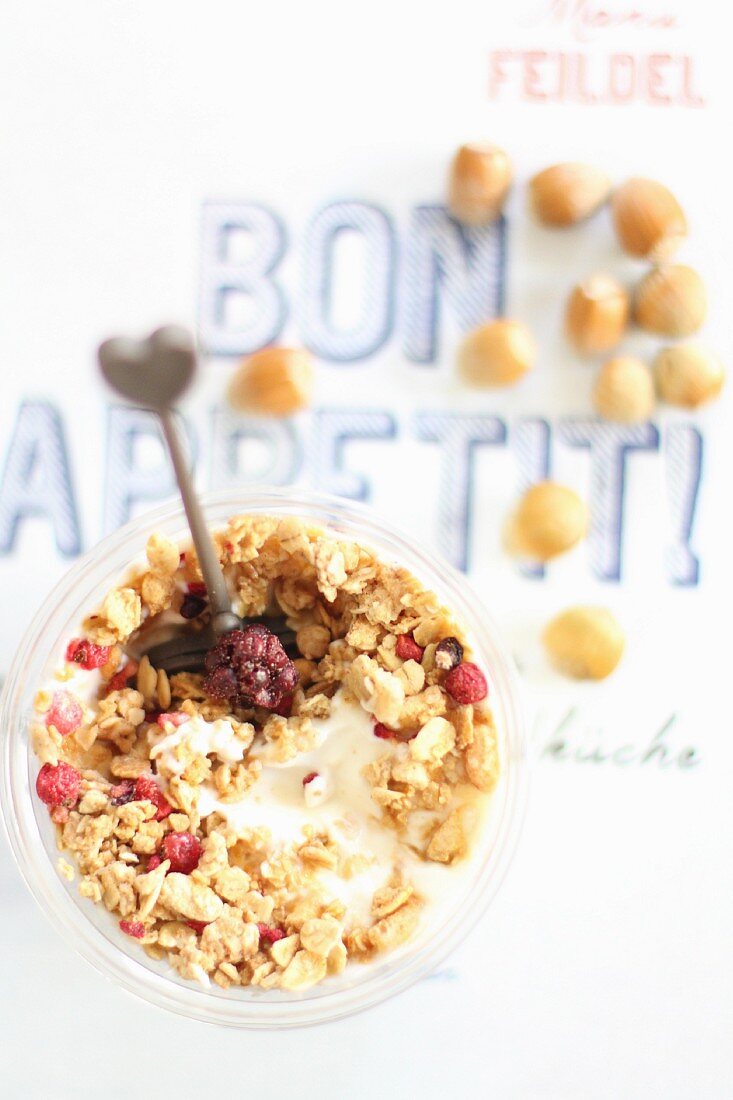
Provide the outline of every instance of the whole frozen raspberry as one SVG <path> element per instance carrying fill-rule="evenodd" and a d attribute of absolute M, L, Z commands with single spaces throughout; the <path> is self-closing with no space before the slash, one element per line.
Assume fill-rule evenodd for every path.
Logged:
<path fill-rule="evenodd" d="M 145 934 L 145 928 L 142 922 L 137 921 L 119 920 L 119 926 L 122 932 L 136 939 L 141 939 Z"/>
<path fill-rule="evenodd" d="M 470 662 L 463 662 L 449 672 L 446 677 L 444 683 L 445 689 L 454 700 L 461 705 L 469 705 L 483 700 L 489 691 L 486 679 L 482 671 L 474 664 Z"/>
<path fill-rule="evenodd" d="M 458 666 L 461 662 L 463 658 L 463 647 L 457 638 L 451 636 L 444 639 L 437 646 L 435 652 L 435 663 L 436 667 L 444 671 L 448 671 Z"/>
<path fill-rule="evenodd" d="M 75 731 L 81 726 L 83 718 L 83 710 L 78 700 L 67 691 L 56 691 L 53 696 L 51 705 L 45 716 L 45 723 L 47 727 L 54 726 L 60 735 L 65 737 Z"/>
<path fill-rule="evenodd" d="M 202 852 L 202 847 L 200 842 L 193 834 L 186 832 L 180 833 L 168 833 L 163 840 L 163 847 L 164 857 L 170 861 L 170 871 L 189 875 L 198 865 Z"/>
<path fill-rule="evenodd" d="M 55 765 L 47 763 L 40 769 L 36 781 L 36 791 L 42 802 L 51 807 L 69 807 L 75 805 L 79 796 L 81 784 L 81 775 L 74 767 L 62 761 Z"/>
<path fill-rule="evenodd" d="M 269 926 L 263 923 L 258 923 L 258 928 L 260 936 L 260 940 L 271 945 L 281 939 L 285 938 L 285 932 L 281 929 L 274 926 Z"/>
<path fill-rule="evenodd" d="M 262 624 L 252 624 L 241 630 L 234 630 L 222 636 L 208 653 L 205 660 L 206 675 L 203 684 L 204 690 L 214 699 L 245 707 L 255 705 L 272 711 L 280 705 L 285 697 L 293 692 L 299 679 L 298 671 L 277 637 Z"/>
<path fill-rule="evenodd" d="M 404 661 L 413 660 L 417 662 L 421 662 L 425 650 L 417 644 L 411 635 L 404 634 L 397 637 L 396 650 L 397 656 Z"/>
<path fill-rule="evenodd" d="M 68 644 L 65 655 L 68 662 L 76 663 L 86 670 L 98 669 L 107 663 L 110 657 L 111 646 L 98 645 L 86 639 L 76 638 Z"/>
<path fill-rule="evenodd" d="M 153 776 L 149 774 L 143 774 L 135 780 L 134 797 L 138 801 L 147 800 L 153 803 L 156 808 L 155 821 L 161 821 L 172 812 L 172 807 L 168 802 Z"/>

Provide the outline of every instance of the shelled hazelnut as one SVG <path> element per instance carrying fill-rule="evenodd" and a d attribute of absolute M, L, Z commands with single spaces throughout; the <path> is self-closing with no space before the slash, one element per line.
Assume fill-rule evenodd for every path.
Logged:
<path fill-rule="evenodd" d="M 687 234 L 687 221 L 681 206 L 670 190 L 657 181 L 641 178 L 632 178 L 615 190 L 611 200 L 611 209 L 617 235 L 622 248 L 632 256 L 663 262 L 671 257 Z"/>
<path fill-rule="evenodd" d="M 233 375 L 228 388 L 228 397 L 233 409 L 271 416 L 286 417 L 306 407 L 310 402 L 313 383 L 313 373 L 311 359 L 308 353 L 301 349 L 273 347 L 261 350 L 242 362 Z"/>
<path fill-rule="evenodd" d="M 463 144 L 454 156 L 450 169 L 448 203 L 450 212 L 458 221 L 470 226 L 486 225 L 496 219 L 502 210 L 512 182 L 513 175 L 511 163 L 505 151 L 493 144 Z"/>
<path fill-rule="evenodd" d="M 624 634 L 612 613 L 605 608 L 590 606 L 576 606 L 568 609 L 556 616 L 545 628 L 543 640 L 550 661 L 563 674 L 576 679 L 586 679 L 601 680 L 610 675 L 617 666 L 622 656 L 625 644 Z"/>
<path fill-rule="evenodd" d="M 556 227 L 566 227 L 588 218 L 605 203 L 611 193 L 611 181 L 603 172 L 587 164 L 570 162 L 553 165 L 536 174 L 530 181 L 529 187 L 530 203 L 537 219 L 544 225 Z"/>
<path fill-rule="evenodd" d="M 517 556 L 539 562 L 545 562 L 570 549 L 584 537 L 588 528 L 588 511 L 586 505 L 572 489 L 551 481 L 544 481 L 530 487 L 523 495 L 514 514 L 510 519 L 507 531 L 507 548 Z"/>
<path fill-rule="evenodd" d="M 499 319 L 474 329 L 466 335 L 458 351 L 458 368 L 465 381 L 471 385 L 481 387 L 507 386 L 516 383 L 533 367 L 536 356 L 536 346 L 534 338 L 528 328 L 520 322 L 504 319 Z"/>
<path fill-rule="evenodd" d="M 704 282 L 695 270 L 685 265 L 670 265 L 652 269 L 640 282 L 634 294 L 634 319 L 639 326 L 652 333 L 666 337 L 679 338 L 689 336 L 698 331 L 704 322 L 707 311 L 707 295 Z"/>
<path fill-rule="evenodd" d="M 599 372 L 593 390 L 593 404 L 598 415 L 607 420 L 623 423 L 636 423 L 648 420 L 653 412 L 655 401 L 654 384 L 651 371 L 643 361 L 634 356 L 620 356 L 611 359 L 604 363 Z"/>
<path fill-rule="evenodd" d="M 630 308 L 629 296 L 623 285 L 613 276 L 601 273 L 592 276 L 573 289 L 567 303 L 565 319 L 565 329 L 568 340 L 580 353 L 595 354 L 609 351 L 619 343 L 627 326 Z"/>
<path fill-rule="evenodd" d="M 725 372 L 720 358 L 699 344 L 685 343 L 662 349 L 655 358 L 653 366 L 657 393 L 661 400 L 671 404 L 688 408 L 695 408 L 716 398 L 721 392 L 725 379 Z"/>

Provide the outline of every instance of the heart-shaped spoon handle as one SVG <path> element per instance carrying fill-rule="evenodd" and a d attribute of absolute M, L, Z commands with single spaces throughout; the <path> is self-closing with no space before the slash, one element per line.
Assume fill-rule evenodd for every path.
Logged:
<path fill-rule="evenodd" d="M 202 574 L 207 587 L 214 633 L 218 636 L 241 626 L 238 616 L 233 612 L 228 588 L 208 526 L 195 490 L 173 414 L 173 402 L 181 396 L 193 379 L 196 368 L 196 356 L 192 336 L 180 326 L 167 326 L 157 330 L 144 340 L 116 337 L 103 342 L 98 351 L 99 363 L 104 377 L 118 394 L 158 414 L 166 444 L 168 448 Z"/>

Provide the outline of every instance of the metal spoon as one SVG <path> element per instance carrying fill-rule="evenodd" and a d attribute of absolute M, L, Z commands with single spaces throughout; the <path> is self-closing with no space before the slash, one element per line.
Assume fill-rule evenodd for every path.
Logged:
<path fill-rule="evenodd" d="M 161 423 L 200 567 L 207 588 L 211 619 L 207 627 L 192 621 L 160 624 L 140 631 L 127 646 L 129 654 L 138 661 L 146 654 L 154 667 L 170 671 L 196 671 L 203 667 L 205 655 L 218 637 L 251 622 L 262 622 L 290 646 L 294 637 L 281 616 L 242 620 L 232 609 L 230 594 L 209 529 L 192 481 L 174 418 L 173 406 L 192 382 L 196 369 L 196 356 L 193 340 L 187 330 L 178 326 L 167 326 L 154 331 L 147 339 L 138 340 L 126 337 L 114 337 L 102 343 L 98 351 L 99 366 L 106 380 L 119 395 L 157 414 Z"/>

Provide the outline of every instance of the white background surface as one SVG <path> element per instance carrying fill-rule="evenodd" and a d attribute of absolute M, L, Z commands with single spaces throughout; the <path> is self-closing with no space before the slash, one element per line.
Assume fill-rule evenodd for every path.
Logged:
<path fill-rule="evenodd" d="M 2 1094 L 14 1097 L 232 1096 L 330 1098 L 379 1096 L 713 1098 L 733 1096 L 733 1025 L 729 669 L 730 549 L 730 403 L 726 400 L 693 419 L 704 431 L 707 463 L 694 528 L 703 581 L 697 590 L 672 590 L 661 568 L 664 520 L 658 471 L 645 462 L 630 482 L 625 584 L 616 587 L 594 581 L 581 548 L 538 583 L 520 577 L 498 552 L 497 520 L 515 495 L 503 465 L 477 469 L 481 500 L 471 572 L 522 662 L 540 721 L 534 741 L 535 771 L 526 828 L 514 866 L 489 914 L 440 974 L 365 1016 L 305 1032 L 234 1034 L 166 1016 L 110 987 L 61 944 L 29 897 L 3 843 L 0 853 Z M 569 158 L 602 162 L 615 177 L 648 173 L 673 183 L 690 212 L 695 232 L 683 257 L 704 269 L 714 302 L 705 336 L 729 358 L 730 174 L 723 164 L 731 118 L 727 30 L 714 0 L 662 6 L 677 17 L 678 29 L 581 32 L 568 18 L 555 24 L 530 3 L 509 14 L 493 4 L 287 4 L 207 3 L 5 0 L 0 29 L 0 132 L 2 140 L 0 243 L 0 443 L 5 449 L 21 399 L 51 398 L 64 412 L 86 546 L 101 534 L 104 394 L 92 379 L 94 342 L 115 329 L 137 331 L 171 318 L 196 323 L 200 205 L 207 197 L 266 200 L 298 231 L 316 207 L 343 195 L 381 203 L 403 227 L 411 204 L 441 201 L 446 160 L 459 141 L 486 136 L 511 150 L 520 179 L 551 161 Z M 446 344 L 437 373 L 421 373 L 401 362 L 399 341 L 348 375 L 348 401 L 408 410 L 416 405 L 551 416 L 587 413 L 592 371 L 568 359 L 558 335 L 558 298 L 580 273 L 612 256 L 608 227 L 550 238 L 527 224 L 521 191 L 510 201 L 509 310 L 530 320 L 544 348 L 536 376 L 517 393 L 477 398 L 457 392 L 449 376 L 453 349 Z M 486 97 L 489 50 L 505 47 L 691 55 L 705 108 L 564 106 L 521 102 L 513 85 L 498 103 Z M 561 683 L 543 666 L 534 640 L 545 617 L 567 600 L 594 599 L 614 607 L 630 634 L 628 659 L 609 683 L 587 689 Z M 42 522 L 24 524 L 13 556 L 0 559 L 3 608 L 0 643 L 5 664 L 37 601 L 64 567 Z M 552 719 L 575 705 L 581 718 L 572 749 L 633 743 L 641 754 L 670 713 L 679 715 L 668 744 L 697 749 L 693 769 L 555 760 L 545 752 Z M 391 491 L 397 465 L 420 462 L 409 440 L 394 451 L 353 447 L 352 466 L 370 465 L 374 505 L 431 539 L 431 480 L 424 475 L 408 496 Z M 231 367 L 223 360 L 210 364 L 188 411 L 202 432 Z M 343 369 L 322 366 L 317 403 L 346 400 Z M 582 489 L 587 473 L 578 457 L 557 455 L 558 475 Z"/>

